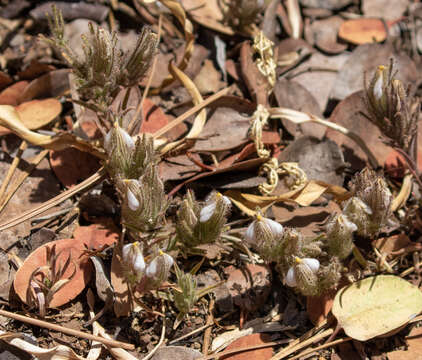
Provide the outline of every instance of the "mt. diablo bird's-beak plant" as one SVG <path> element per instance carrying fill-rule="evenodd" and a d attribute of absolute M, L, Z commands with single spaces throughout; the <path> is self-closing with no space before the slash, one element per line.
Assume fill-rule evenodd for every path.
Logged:
<path fill-rule="evenodd" d="M 284 277 L 286 285 L 297 288 L 303 295 L 318 295 L 331 288 L 336 288 L 342 275 L 343 267 L 341 261 L 348 257 L 353 249 L 354 234 L 370 238 L 379 233 L 388 224 L 391 217 L 391 207 L 392 195 L 384 179 L 373 171 L 365 168 L 363 171 L 355 175 L 351 182 L 351 189 L 354 196 L 345 202 L 343 206 L 343 213 L 332 216 L 326 226 L 326 233 L 316 238 L 305 238 L 298 230 L 291 228 L 284 228 L 278 223 L 261 215 L 257 215 L 256 219 L 250 224 L 244 235 L 244 241 L 254 248 L 267 263 L 275 263 L 276 267 Z"/>

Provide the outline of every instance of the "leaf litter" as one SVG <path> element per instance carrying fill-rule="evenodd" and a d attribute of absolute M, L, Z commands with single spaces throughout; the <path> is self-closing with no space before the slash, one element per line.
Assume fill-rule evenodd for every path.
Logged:
<path fill-rule="evenodd" d="M 0 59 L 0 181 L 0 244 L 2 339 L 12 347 L 41 358 L 99 358 L 103 355 L 119 359 L 215 358 L 240 359 L 252 356 L 261 359 L 304 358 L 312 354 L 323 358 L 344 357 L 346 352 L 401 359 L 417 356 L 420 345 L 416 324 L 420 321 L 421 304 L 420 249 L 420 153 L 415 137 L 420 104 L 411 97 L 419 94 L 419 9 L 405 0 L 394 3 L 394 10 L 383 0 L 354 2 L 317 0 L 265 1 L 240 0 L 232 1 L 115 1 L 105 4 L 81 3 L 72 11 L 60 2 L 50 2 L 63 9 L 65 37 L 82 60 L 89 59 L 92 38 L 107 45 L 109 28 L 125 41 L 120 49 L 127 54 L 140 38 L 139 23 L 147 24 L 160 36 L 155 65 L 145 69 L 146 76 L 138 79 L 126 62 L 127 72 L 114 69 L 100 88 L 101 77 L 84 85 L 72 59 L 72 54 L 37 40 L 38 35 L 51 36 L 42 23 L 44 8 L 24 3 L 16 7 L 8 0 L 0 13 L 2 45 L 6 50 Z M 148 138 L 156 151 L 135 170 L 140 177 L 116 168 L 126 155 L 117 145 L 111 152 L 107 133 L 132 127 L 146 150 Z M 336 254 L 335 231 L 342 231 L 341 246 L 350 245 L 346 255 Z M 59 323 L 62 340 L 37 329 Z M 105 29 L 86 37 L 84 47 L 80 36 L 89 30 L 93 20 Z M 111 56 L 121 65 L 130 58 L 105 52 L 97 64 Z M 27 316 L 7 321 L 8 311 L 25 311 Z M 368 224 L 378 223 L 376 231 L 352 212 L 359 208 Z M 21 338 L 23 332 L 33 334 L 36 346 Z M 158 208 L 151 207 L 163 191 L 165 202 Z M 385 124 L 390 115 L 400 130 Z M 127 145 L 133 142 L 124 135 L 115 135 Z M 385 202 L 370 198 L 372 190 Z M 156 165 L 159 177 L 149 176 Z M 376 174 L 364 169 L 375 164 Z M 67 335 L 65 326 L 78 331 Z M 110 338 L 116 333 L 123 344 Z M 329 320 L 337 318 L 337 329 Z"/>

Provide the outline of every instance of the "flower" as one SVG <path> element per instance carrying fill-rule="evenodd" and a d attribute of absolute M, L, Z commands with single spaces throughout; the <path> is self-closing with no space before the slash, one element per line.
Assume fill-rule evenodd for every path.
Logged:
<path fill-rule="evenodd" d="M 285 281 L 288 286 L 293 287 L 298 287 L 302 290 L 304 289 L 316 287 L 317 283 L 317 279 L 316 274 L 318 272 L 320 265 L 319 261 L 317 259 L 309 258 L 303 258 L 295 257 L 295 264 L 289 268 L 285 277 Z"/>
<path fill-rule="evenodd" d="M 345 258 L 349 255 L 353 248 L 353 233 L 358 229 L 357 225 L 353 222 L 349 220 L 347 216 L 343 214 L 338 214 L 332 218 L 327 225 L 327 234 L 328 246 L 330 250 L 330 254 L 337 256 L 341 259 Z"/>
<path fill-rule="evenodd" d="M 252 245 L 264 242 L 270 238 L 278 237 L 282 235 L 284 230 L 282 225 L 275 221 L 264 217 L 260 215 L 257 215 L 256 219 L 250 224 L 245 233 L 245 238 L 246 242 Z"/>
<path fill-rule="evenodd" d="M 122 249 L 122 258 L 124 265 L 126 268 L 127 277 L 130 282 L 139 282 L 144 275 L 146 264 L 145 266 L 145 261 L 142 252 L 138 242 L 128 244 L 124 245 Z"/>
<path fill-rule="evenodd" d="M 214 214 L 217 207 L 217 202 L 221 200 L 225 208 L 231 206 L 231 203 L 228 197 L 224 196 L 220 193 L 217 192 L 214 199 L 210 201 L 207 205 L 202 208 L 199 215 L 199 221 L 202 223 L 209 221 Z"/>
<path fill-rule="evenodd" d="M 169 255 L 160 250 L 159 255 L 154 258 L 148 265 L 145 272 L 148 282 L 150 286 L 148 287 L 157 287 L 161 285 L 165 281 L 166 281 L 169 275 L 171 267 L 173 266 L 174 262 L 173 258 Z"/>

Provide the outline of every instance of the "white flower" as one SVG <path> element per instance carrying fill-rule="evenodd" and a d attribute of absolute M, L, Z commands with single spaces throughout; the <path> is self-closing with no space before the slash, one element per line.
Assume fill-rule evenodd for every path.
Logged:
<path fill-rule="evenodd" d="M 143 255 L 138 242 L 133 243 L 124 245 L 122 249 L 122 259 L 124 263 L 134 271 L 136 276 L 142 276 L 145 270 L 145 263 Z"/>
<path fill-rule="evenodd" d="M 249 225 L 245 233 L 245 239 L 247 243 L 253 244 L 257 242 L 258 241 L 256 231 L 256 227 L 258 223 L 259 222 L 260 222 L 265 226 L 266 226 L 269 232 L 274 236 L 278 236 L 283 234 L 283 230 L 284 230 L 282 225 L 275 221 L 261 216 L 262 215 L 258 215 L 256 219 Z"/>
<path fill-rule="evenodd" d="M 320 265 L 319 261 L 317 259 L 309 258 L 305 258 L 301 259 L 297 257 L 295 259 L 296 264 L 289 268 L 285 278 L 286 285 L 293 287 L 297 286 L 297 268 L 298 266 L 302 266 L 306 267 L 301 271 L 304 272 L 311 272 L 315 274 L 319 269 Z"/>
<path fill-rule="evenodd" d="M 376 74 L 377 78 L 375 83 L 373 87 L 373 93 L 374 97 L 378 100 L 382 97 L 383 93 L 383 87 L 384 83 L 383 78 L 383 70 L 386 68 L 383 66 L 379 66 Z"/>
<path fill-rule="evenodd" d="M 226 206 L 230 206 L 231 204 L 229 198 L 219 193 L 217 193 L 214 200 L 207 205 L 202 208 L 200 212 L 199 221 L 202 223 L 207 222 L 213 215 L 215 211 L 217 203 L 216 203 L 218 198 L 221 198 Z"/>
<path fill-rule="evenodd" d="M 138 200 L 131 190 L 128 187 L 127 192 L 127 196 L 128 206 L 132 211 L 136 211 L 139 207 L 139 202 Z"/>
<path fill-rule="evenodd" d="M 121 146 L 122 142 L 129 152 L 133 151 L 135 148 L 135 143 L 131 136 L 123 129 L 119 125 L 116 121 L 114 127 L 109 130 L 104 139 L 104 148 L 109 154 L 115 150 L 115 146 Z"/>
<path fill-rule="evenodd" d="M 146 269 L 146 276 L 149 278 L 158 280 L 162 282 L 166 280 L 169 274 L 170 268 L 173 266 L 174 262 L 173 258 L 169 255 L 161 251 L 160 251 L 159 255 L 154 258 L 148 265 Z"/>

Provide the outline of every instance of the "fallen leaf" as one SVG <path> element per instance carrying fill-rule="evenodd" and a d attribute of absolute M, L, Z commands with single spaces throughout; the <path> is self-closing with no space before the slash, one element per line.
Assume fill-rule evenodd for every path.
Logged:
<path fill-rule="evenodd" d="M 314 325 L 318 326 L 323 323 L 326 319 L 332 308 L 336 292 L 335 290 L 331 290 L 319 296 L 308 296 L 306 299 L 307 303 L 306 308 L 309 318 Z"/>
<path fill-rule="evenodd" d="M 273 353 L 272 346 L 264 348 L 240 352 L 221 357 L 222 360 L 248 360 L 252 359 L 257 360 L 268 360 L 272 357 Z M 225 351 L 240 349 L 264 344 L 271 341 L 271 337 L 267 334 L 263 333 L 262 334 L 256 333 L 254 334 L 248 335 L 240 338 L 236 340 L 227 347 Z"/>
<path fill-rule="evenodd" d="M 2 71 L 0 71 L 0 90 L 2 90 L 13 82 L 12 78 L 9 75 Z"/>
<path fill-rule="evenodd" d="M 353 0 L 300 0 L 300 4 L 305 7 L 316 8 L 320 8 L 332 10 L 338 10 L 343 8 L 353 2 L 351 1 Z"/>
<path fill-rule="evenodd" d="M 141 126 L 140 133 L 149 133 L 153 134 L 164 126 L 168 124 L 168 119 L 161 108 L 153 103 L 150 99 L 146 98 L 143 104 L 142 113 L 143 111 L 143 121 Z"/>
<path fill-rule="evenodd" d="M 249 312 L 254 312 L 264 304 L 270 292 L 271 284 L 270 280 L 271 274 L 268 268 L 262 265 L 248 264 L 240 270 L 232 266 L 227 267 L 223 270 L 227 276 L 226 287 L 228 288 L 233 300 L 234 304 Z"/>
<path fill-rule="evenodd" d="M 201 358 L 204 355 L 196 350 L 187 347 L 177 346 L 163 346 L 165 347 L 160 347 L 151 359 L 152 360 L 193 360 Z"/>
<path fill-rule="evenodd" d="M 20 95 L 20 102 L 25 102 L 37 98 L 41 98 L 58 97 L 65 94 L 70 89 L 69 80 L 70 69 L 60 69 L 49 72 L 30 82 L 28 86 L 25 89 Z"/>
<path fill-rule="evenodd" d="M 279 163 L 284 162 L 297 162 L 299 166 L 306 174 L 308 180 L 316 180 L 335 185 L 343 186 L 344 176 L 345 160 L 339 147 L 335 142 L 328 139 L 320 140 L 311 136 L 303 136 L 290 144 L 281 152 L 278 158 Z"/>
<path fill-rule="evenodd" d="M 279 79 L 275 85 L 273 92 L 277 100 L 279 106 L 295 110 L 312 114 L 318 117 L 323 117 L 320 109 L 318 103 L 312 93 L 311 93 L 299 83 L 283 79 Z M 315 123 L 309 122 L 302 124 L 294 124 L 293 122 L 282 119 L 282 124 L 290 134 L 296 138 L 306 135 L 311 135 L 319 139 L 322 139 L 325 133 L 326 129 L 324 126 Z"/>
<path fill-rule="evenodd" d="M 79 226 L 74 232 L 73 236 L 77 242 L 78 241 L 83 242 L 88 248 L 93 250 L 100 249 L 105 246 L 109 246 L 113 245 L 118 241 L 119 235 L 119 231 L 111 219 L 108 219 L 102 223 L 104 224 L 92 224 L 88 226 Z"/>
<path fill-rule="evenodd" d="M 194 82 L 201 94 L 215 93 L 222 89 L 226 85 L 221 79 L 221 74 L 215 67 L 213 63 L 210 59 L 205 59 L 204 64 L 194 80 Z"/>
<path fill-rule="evenodd" d="M 70 188 L 76 185 L 86 179 L 97 171 L 101 166 L 98 158 L 86 152 L 84 152 L 72 147 L 65 148 L 67 149 L 57 151 L 52 149 L 50 152 L 50 164 L 53 171 L 60 181 L 65 187 Z"/>
<path fill-rule="evenodd" d="M 198 0 L 181 0 L 181 2 L 186 11 L 192 18 L 196 22 L 206 27 L 211 29 L 222 33 L 228 35 L 234 35 L 234 31 L 230 27 L 223 24 L 223 14 L 220 7 L 221 3 L 217 0 L 203 0 L 199 3 Z"/>
<path fill-rule="evenodd" d="M 384 163 L 387 156 L 391 150 L 390 146 L 385 145 L 382 139 L 380 130 L 366 118 L 361 114 L 366 112 L 366 108 L 363 99 L 364 94 L 362 90 L 349 96 L 338 104 L 331 115 L 329 120 L 350 130 L 359 135 L 368 146 L 380 164 Z M 337 143 L 341 148 L 344 155 L 344 160 L 350 164 L 354 170 L 362 169 L 366 165 L 367 158 L 364 152 L 356 144 L 353 140 L 337 131 L 331 129 L 327 129 L 326 136 Z"/>
<path fill-rule="evenodd" d="M 339 29 L 344 22 L 344 19 L 339 16 L 331 16 L 330 18 L 312 21 L 310 24 L 305 27 L 305 38 L 310 44 L 315 46 L 325 53 L 332 54 L 338 54 L 342 52 L 347 49 L 347 44 L 341 43 L 338 42 L 337 33 Z"/>
<path fill-rule="evenodd" d="M 19 79 L 24 80 L 32 80 L 50 71 L 56 70 L 55 69 L 55 67 L 49 64 L 41 63 L 35 59 L 30 62 L 30 63 L 25 69 L 17 73 Z"/>
<path fill-rule="evenodd" d="M 407 345 L 407 350 L 399 350 L 388 352 L 387 355 L 389 360 L 406 360 L 410 359 L 415 360 L 422 360 L 422 327 L 414 327 L 409 334 L 405 338 Z"/>
<path fill-rule="evenodd" d="M 334 300 L 332 311 L 338 322 L 348 336 L 360 341 L 365 341 L 387 333 L 400 327 L 407 323 L 422 310 L 422 293 L 419 289 L 400 277 L 391 275 L 379 275 L 356 282 L 339 290 Z"/>
<path fill-rule="evenodd" d="M 308 90 L 316 99 L 322 112 L 324 112 L 327 106 L 328 101 L 331 96 L 331 90 L 336 81 L 337 76 L 336 71 L 342 68 L 350 56 L 346 51 L 338 55 L 326 56 L 318 52 L 313 54 L 308 60 L 304 61 L 293 70 L 289 72 L 289 78 L 300 84 Z M 317 69 L 317 71 L 312 71 L 312 69 Z"/>
<path fill-rule="evenodd" d="M 29 82 L 27 81 L 20 81 L 8 87 L 0 93 L 0 105 L 6 105 L 17 106 L 20 102 L 20 97 L 25 88 L 28 86 Z"/>
<path fill-rule="evenodd" d="M 382 18 L 387 21 L 396 19 L 404 14 L 408 8 L 409 4 L 408 0 L 396 0 L 392 2 L 389 0 L 361 0 L 361 9 L 365 17 L 375 17 Z"/>
<path fill-rule="evenodd" d="M 381 42 L 385 40 L 387 36 L 387 30 L 382 20 L 375 18 L 362 18 L 356 19 L 348 20 L 342 23 L 338 31 L 338 36 L 343 40 L 351 43 L 357 45 L 365 44 L 368 43 Z"/>
<path fill-rule="evenodd" d="M 411 245 L 412 243 L 409 238 L 406 234 L 396 234 L 391 236 L 378 238 L 377 240 L 373 241 L 374 246 L 382 253 L 389 255 L 393 252 L 395 252 L 405 248 Z"/>
<path fill-rule="evenodd" d="M 83 290 L 90 279 L 92 272 L 91 263 L 81 256 L 85 250 L 84 243 L 73 239 L 63 239 L 48 243 L 38 248 L 28 256 L 21 267 L 17 271 L 14 282 L 14 289 L 22 302 L 27 303 L 27 293 L 30 282 L 31 274 L 37 269 L 47 265 L 46 260 L 46 248 L 52 248 L 55 244 L 58 257 L 57 265 L 60 266 L 64 264 L 69 257 L 71 260 L 70 265 L 60 279 L 66 279 L 76 270 L 74 276 L 62 287 L 54 294 L 49 305 L 50 308 L 58 307 L 67 303 L 75 298 Z"/>
<path fill-rule="evenodd" d="M 34 100 L 23 103 L 19 105 L 15 108 L 19 114 L 20 119 L 27 128 L 31 130 L 35 130 L 40 128 L 46 125 L 52 121 L 61 113 L 62 109 L 62 105 L 58 100 L 54 99 L 47 99 L 43 100 Z M 0 136 L 7 134 L 12 133 L 7 127 L 0 126 Z"/>

